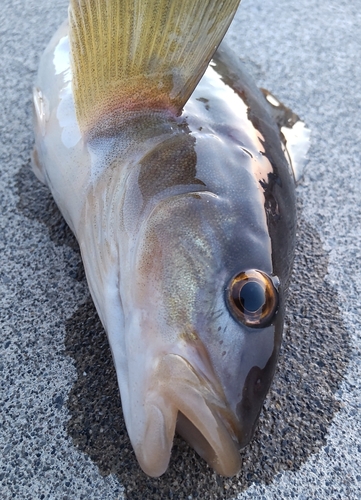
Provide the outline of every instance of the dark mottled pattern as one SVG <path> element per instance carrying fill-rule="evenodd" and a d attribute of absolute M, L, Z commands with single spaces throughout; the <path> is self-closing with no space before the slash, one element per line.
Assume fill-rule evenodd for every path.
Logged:
<path fill-rule="evenodd" d="M 349 338 L 342 321 L 336 293 L 324 278 L 327 271 L 327 256 L 315 231 L 301 217 L 298 229 L 298 242 L 290 293 L 284 338 L 278 369 L 270 392 L 266 400 L 255 436 L 250 445 L 243 451 L 243 469 L 237 477 L 229 479 L 216 475 L 182 439 L 176 437 L 168 471 L 160 479 L 151 479 L 140 470 L 125 429 L 114 368 L 105 334 L 89 295 L 66 324 L 66 353 L 74 359 L 79 377 L 71 392 L 67 404 L 71 417 L 67 425 L 68 432 L 76 445 L 97 464 L 102 475 L 115 473 L 126 489 L 126 498 L 131 499 L 145 498 L 160 499 L 169 498 L 174 499 L 201 498 L 197 491 L 207 492 L 207 499 L 231 498 L 254 482 L 268 485 L 281 471 L 297 469 L 326 443 L 327 430 L 340 405 L 333 395 L 340 386 L 350 353 Z M 66 225 L 46 189 L 31 178 L 32 174 L 24 166 L 17 179 L 17 186 L 21 194 L 19 207 L 29 217 L 39 219 L 48 226 L 50 238 L 59 245 L 77 246 L 76 240 Z M 72 269 L 74 279 L 85 279 L 82 271 Z"/>

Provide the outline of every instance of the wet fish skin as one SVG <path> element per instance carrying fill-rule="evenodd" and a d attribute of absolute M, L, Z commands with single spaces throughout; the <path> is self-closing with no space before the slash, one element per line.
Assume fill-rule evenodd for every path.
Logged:
<path fill-rule="evenodd" d="M 139 462 L 148 475 L 160 475 L 167 468 L 175 427 L 218 473 L 229 475 L 236 473 L 241 466 L 238 450 L 249 442 L 274 373 L 282 336 L 286 293 L 293 260 L 296 218 L 293 180 L 281 147 L 278 130 L 263 96 L 249 79 L 238 60 L 222 46 L 179 117 L 167 111 L 137 111 L 121 116 L 109 115 L 84 139 L 77 122 L 72 91 L 67 22 L 54 37 L 42 58 L 34 93 L 36 142 L 35 169 L 39 178 L 46 182 L 65 218 L 78 240 L 91 293 L 110 342 L 117 373 L 126 425 Z M 234 276 L 245 270 L 259 270 L 278 280 L 279 307 L 270 324 L 262 328 L 251 328 L 236 319 L 227 301 L 227 291 Z"/>

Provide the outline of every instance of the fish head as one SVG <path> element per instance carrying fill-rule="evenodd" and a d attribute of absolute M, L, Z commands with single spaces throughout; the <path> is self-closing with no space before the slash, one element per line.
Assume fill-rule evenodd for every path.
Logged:
<path fill-rule="evenodd" d="M 140 465 L 147 474 L 158 477 L 168 466 L 175 429 L 176 429 L 219 474 L 232 476 L 242 467 L 239 450 L 249 442 L 274 372 L 282 333 L 283 316 L 279 285 L 272 273 L 271 245 L 262 198 L 256 193 L 255 200 L 249 199 L 246 207 L 235 207 L 231 197 L 209 191 L 204 187 L 200 190 L 169 196 L 157 203 L 143 223 L 129 259 L 129 272 L 121 293 L 124 313 L 127 367 L 118 376 L 127 428 Z M 244 196 L 239 198 L 244 203 Z"/>

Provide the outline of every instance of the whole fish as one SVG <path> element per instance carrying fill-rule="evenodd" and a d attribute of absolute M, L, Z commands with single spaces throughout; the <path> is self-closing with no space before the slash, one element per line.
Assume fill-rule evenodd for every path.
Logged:
<path fill-rule="evenodd" d="M 36 144 L 33 155 L 33 168 L 38 178 L 48 185 L 60 210 L 78 240 L 90 291 L 110 342 L 118 380 L 126 426 L 140 466 L 151 476 L 160 476 L 168 466 L 175 430 L 183 436 L 218 474 L 233 475 L 241 468 L 240 451 L 250 440 L 274 373 L 282 336 L 286 293 L 293 260 L 296 222 L 294 180 L 269 103 L 244 72 L 238 59 L 221 47 L 215 53 L 237 9 L 240 0 L 70 0 L 68 20 L 58 30 L 41 58 L 34 94 Z"/>

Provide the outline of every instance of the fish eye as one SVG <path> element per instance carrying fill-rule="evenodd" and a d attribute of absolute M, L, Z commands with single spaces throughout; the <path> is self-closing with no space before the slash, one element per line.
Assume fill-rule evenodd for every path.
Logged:
<path fill-rule="evenodd" d="M 255 328 L 261 328 L 269 325 L 277 312 L 278 304 L 278 292 L 276 288 L 278 280 L 276 277 L 272 278 L 262 271 L 254 270 L 249 270 L 240 273 L 232 279 L 226 293 L 228 306 L 233 315 L 247 326 Z"/>

